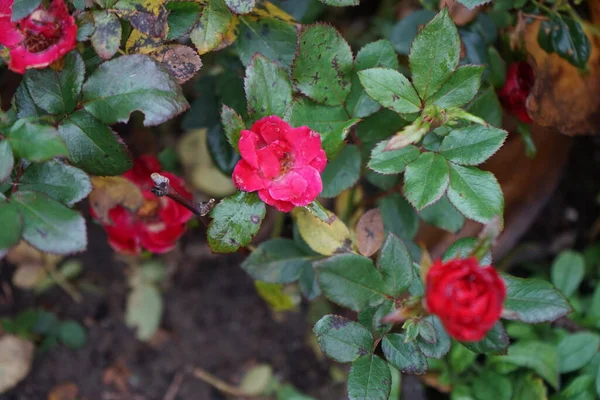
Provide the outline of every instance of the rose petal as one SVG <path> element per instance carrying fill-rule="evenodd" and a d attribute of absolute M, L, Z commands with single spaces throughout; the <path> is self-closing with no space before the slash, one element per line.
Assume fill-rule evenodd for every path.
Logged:
<path fill-rule="evenodd" d="M 140 231 L 140 241 L 142 246 L 151 252 L 159 254 L 164 253 L 174 248 L 178 239 L 182 236 L 185 231 L 185 224 L 174 224 L 167 221 L 161 221 L 157 223 L 145 224 Z"/>
<path fill-rule="evenodd" d="M 315 200 L 322 191 L 323 187 L 321 177 L 319 173 L 315 168 L 308 166 L 297 169 L 293 169 L 296 173 L 303 177 L 307 184 L 306 190 L 302 194 L 291 201 L 294 205 L 299 206 L 305 206 L 309 204 Z"/>
<path fill-rule="evenodd" d="M 321 149 L 318 153 L 316 157 L 309 163 L 310 166 L 314 168 L 320 173 L 322 173 L 325 168 L 327 164 L 327 159 L 325 151 Z"/>
<path fill-rule="evenodd" d="M 117 206 L 109 211 L 109 216 L 113 224 L 103 226 L 108 236 L 108 242 L 115 251 L 125 254 L 139 254 L 141 250 L 138 234 L 139 232 L 139 226 L 136 222 L 134 216 L 126 209 L 120 206 Z"/>
<path fill-rule="evenodd" d="M 125 172 L 122 176 L 139 186 L 143 190 L 150 190 L 154 185 L 153 181 L 151 178 L 151 174 L 155 172 L 161 172 L 162 168 L 158 159 L 152 155 L 143 155 L 136 158 L 131 169 Z"/>
<path fill-rule="evenodd" d="M 258 132 L 266 143 L 269 144 L 277 140 L 281 140 L 285 139 L 286 135 L 291 129 L 290 125 L 277 116 L 270 116 L 262 119 L 256 122 L 251 129 L 255 132 Z"/>
<path fill-rule="evenodd" d="M 238 189 L 248 192 L 252 192 L 267 188 L 267 181 L 260 176 L 258 170 L 250 165 L 246 160 L 242 159 L 236 165 L 233 172 L 232 178 L 235 185 Z"/>
<path fill-rule="evenodd" d="M 272 179 L 280 175 L 282 168 L 282 161 L 291 148 L 287 143 L 278 141 L 271 142 L 268 146 L 257 151 L 257 156 L 259 168 L 265 179 Z"/>
<path fill-rule="evenodd" d="M 246 130 L 242 130 L 238 146 L 242 159 L 246 161 L 250 165 L 255 168 L 258 168 L 257 151 L 258 147 L 259 137 L 255 132 Z"/>
<path fill-rule="evenodd" d="M 274 207 L 282 212 L 290 212 L 294 208 L 293 204 L 289 202 L 276 200 L 272 197 L 267 189 L 263 189 L 258 192 L 259 198 L 265 203 Z"/>
<path fill-rule="evenodd" d="M 292 201 L 302 196 L 307 188 L 307 182 L 303 176 L 294 171 L 290 171 L 279 178 L 273 181 L 269 189 L 269 193 L 275 200 Z"/>
<path fill-rule="evenodd" d="M 297 166 L 302 166 L 307 165 L 315 158 L 322 155 L 321 137 L 318 133 L 313 131 L 308 126 L 301 126 L 303 127 L 294 128 L 288 131 L 286 135 L 286 139 L 293 147 Z"/>
<path fill-rule="evenodd" d="M 0 44 L 1 44 L 10 48 L 22 42 L 24 37 L 16 28 L 16 26 L 11 23 L 10 18 L 10 7 L 9 10 L 9 15 L 3 16 L 0 10 Z"/>

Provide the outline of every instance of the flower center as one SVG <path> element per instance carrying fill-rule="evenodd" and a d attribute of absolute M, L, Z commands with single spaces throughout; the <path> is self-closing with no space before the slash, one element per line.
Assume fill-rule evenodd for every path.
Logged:
<path fill-rule="evenodd" d="M 24 44 L 31 53 L 38 53 L 47 49 L 57 42 L 59 41 L 61 32 L 60 25 L 46 10 L 38 9 L 19 24 L 19 28 L 25 37 Z"/>
<path fill-rule="evenodd" d="M 136 213 L 137 217 L 143 220 L 148 221 L 154 219 L 160 206 L 160 201 L 157 197 L 157 199 L 145 199 L 143 204 Z"/>
<path fill-rule="evenodd" d="M 281 170 L 280 175 L 283 175 L 291 170 L 292 170 L 294 163 L 294 158 L 292 153 L 290 152 L 284 152 L 281 158 Z"/>

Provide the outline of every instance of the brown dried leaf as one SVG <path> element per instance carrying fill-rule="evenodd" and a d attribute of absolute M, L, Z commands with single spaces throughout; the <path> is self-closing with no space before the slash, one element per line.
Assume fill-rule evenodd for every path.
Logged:
<path fill-rule="evenodd" d="M 548 54 L 539 45 L 537 40 L 540 21 L 536 21 L 526 27 L 525 38 L 525 46 L 532 59 L 536 77 L 533 89 L 527 100 L 527 107 L 529 114 L 537 125 L 551 127 L 569 136 L 591 134 L 597 132 L 600 121 L 600 38 L 586 30 L 591 46 L 591 53 L 588 63 L 589 71 L 581 71 L 557 54 Z"/>
<path fill-rule="evenodd" d="M 77 386 L 73 383 L 65 383 L 54 386 L 48 395 L 48 400 L 77 400 L 79 391 Z"/>
<path fill-rule="evenodd" d="M 482 9 L 482 5 L 471 10 L 466 7 L 455 0 L 441 0 L 440 2 L 439 9 L 442 10 L 447 7 L 449 14 L 453 20 L 456 25 L 460 26 L 465 25 L 474 20 Z"/>
<path fill-rule="evenodd" d="M 108 224 L 112 223 L 108 214 L 111 209 L 118 205 L 120 205 L 132 211 L 136 211 L 144 204 L 144 199 L 141 191 L 133 182 L 121 177 L 99 177 L 95 176 L 91 178 L 93 189 L 89 197 L 91 207 L 102 223 Z"/>
<path fill-rule="evenodd" d="M 41 264 L 33 263 L 24 263 L 19 265 L 12 278 L 12 281 L 15 286 L 21 289 L 31 289 L 37 286 L 37 284 L 47 276 L 47 272 Z"/>
<path fill-rule="evenodd" d="M 26 377 L 30 370 L 34 353 L 34 344 L 28 341 L 13 335 L 5 335 L 0 338 L 0 393 L 4 393 L 18 384 L 22 379 Z"/>
<path fill-rule="evenodd" d="M 16 265 L 27 264 L 35 264 L 49 268 L 53 268 L 65 257 L 63 256 L 43 253 L 31 246 L 26 241 L 21 241 L 17 245 L 10 249 L 7 255 L 7 260 L 11 263 Z"/>
<path fill-rule="evenodd" d="M 201 59 L 195 50 L 188 46 L 177 44 L 162 46 L 152 53 L 151 56 L 163 65 L 175 78 L 181 84 L 189 80 L 199 71 L 202 66 L 202 62 Z"/>
<path fill-rule="evenodd" d="M 376 253 L 382 246 L 385 238 L 384 231 L 384 225 L 378 208 L 375 208 L 368 211 L 360 218 L 356 227 L 356 241 L 359 252 L 365 256 L 369 257 Z"/>

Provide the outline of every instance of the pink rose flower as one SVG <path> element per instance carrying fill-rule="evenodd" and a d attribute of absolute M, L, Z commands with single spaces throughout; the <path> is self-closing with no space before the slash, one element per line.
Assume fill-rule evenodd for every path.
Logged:
<path fill-rule="evenodd" d="M 236 166 L 233 172 L 233 181 L 238 189 L 248 192 L 257 191 L 261 200 L 283 212 L 289 212 L 296 206 L 306 206 L 316 199 L 322 190 L 321 172 L 325 169 L 327 161 L 326 154 L 322 148 L 320 135 L 305 126 L 294 128 L 276 116 L 269 116 L 258 121 L 248 130 L 242 130 L 239 142 L 239 148 L 242 158 Z"/>
<path fill-rule="evenodd" d="M 0 43 L 10 49 L 10 56 L 9 69 L 15 72 L 23 74 L 27 68 L 44 68 L 60 58 L 75 48 L 77 29 L 74 18 L 70 15 L 64 0 L 53 0 L 47 9 L 41 5 L 28 16 L 16 22 L 11 22 L 13 0 L 0 0 Z"/>

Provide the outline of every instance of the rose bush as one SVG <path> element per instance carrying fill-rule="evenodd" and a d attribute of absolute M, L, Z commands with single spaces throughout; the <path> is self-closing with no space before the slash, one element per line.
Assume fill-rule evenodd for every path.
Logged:
<path fill-rule="evenodd" d="M 506 294 L 506 289 L 504 283 L 492 266 L 481 267 L 476 258 L 456 259 L 445 262 L 438 260 L 433 264 L 426 276 L 426 304 L 429 312 L 438 316 L 442 322 L 449 335 L 459 341 L 472 342 L 482 340 L 490 329 L 497 323 L 501 315 Z"/>

